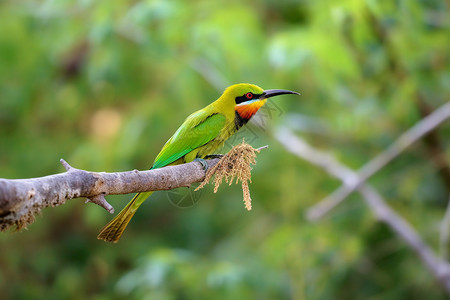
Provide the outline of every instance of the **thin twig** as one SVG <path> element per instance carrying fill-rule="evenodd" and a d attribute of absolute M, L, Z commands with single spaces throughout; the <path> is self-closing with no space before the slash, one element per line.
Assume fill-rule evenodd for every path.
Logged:
<path fill-rule="evenodd" d="M 443 286 L 448 294 L 450 294 L 450 265 L 445 261 L 437 257 L 431 249 L 409 223 L 392 209 L 373 187 L 366 183 L 362 182 L 356 189 L 361 193 L 369 207 L 379 220 L 387 224 L 399 237 L 405 241 L 418 256 L 435 277 Z M 335 158 L 311 146 L 291 132 L 288 128 L 282 127 L 277 130 L 275 135 L 281 144 L 289 151 L 299 157 L 311 163 L 320 167 L 333 176 L 339 179 L 345 184 L 349 184 L 360 181 L 356 172 L 338 162 Z"/>
<path fill-rule="evenodd" d="M 269 148 L 269 145 L 264 145 L 266 146 L 262 146 L 256 149 L 254 149 L 258 152 L 262 151 L 261 150 Z"/>
<path fill-rule="evenodd" d="M 386 165 L 412 144 L 421 138 L 426 134 L 450 118 L 450 102 L 448 102 L 420 121 L 404 133 L 390 146 L 384 151 L 378 155 L 361 168 L 357 173 L 356 181 L 345 182 L 340 188 L 308 210 L 308 217 L 311 219 L 318 219 L 322 217 L 339 204 L 364 182 Z"/>
<path fill-rule="evenodd" d="M 450 196 L 449 194 L 449 199 L 447 205 L 446 211 L 443 219 L 442 220 L 440 228 L 440 251 L 442 259 L 443 259 L 448 262 L 449 258 L 450 236 Z"/>

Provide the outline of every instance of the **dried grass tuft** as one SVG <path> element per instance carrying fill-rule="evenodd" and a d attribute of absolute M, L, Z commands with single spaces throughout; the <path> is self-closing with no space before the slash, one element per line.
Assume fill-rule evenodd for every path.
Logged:
<path fill-rule="evenodd" d="M 204 181 L 196 189 L 196 191 L 204 187 L 211 179 L 214 175 L 214 193 L 216 193 L 224 178 L 225 178 L 225 182 L 231 185 L 236 177 L 236 185 L 240 180 L 242 187 L 245 207 L 249 212 L 251 209 L 251 199 L 248 182 L 251 182 L 251 176 L 252 164 L 256 164 L 256 153 L 259 153 L 262 148 L 256 149 L 243 141 L 242 143 L 234 147 L 220 159 L 218 163 L 207 171 Z"/>

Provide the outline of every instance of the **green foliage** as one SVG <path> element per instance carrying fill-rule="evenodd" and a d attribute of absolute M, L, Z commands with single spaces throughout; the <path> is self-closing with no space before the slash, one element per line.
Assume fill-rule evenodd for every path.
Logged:
<path fill-rule="evenodd" d="M 405 244 L 375 220 L 357 194 L 353 196 L 327 219 L 313 224 L 303 219 L 304 210 L 334 190 L 339 183 L 314 167 L 288 154 L 272 137 L 272 128 L 280 124 L 294 128 L 314 146 L 329 151 L 352 169 L 360 167 L 428 113 L 450 99 L 450 56 L 448 3 L 436 0 L 368 1 L 190 1 L 173 0 L 103 1 L 0 1 L 0 178 L 27 178 L 64 171 L 57 161 L 62 157 L 75 167 L 104 172 L 148 168 L 164 143 L 189 114 L 213 101 L 226 85 L 245 81 L 265 87 L 301 91 L 302 96 L 276 99 L 270 109 L 262 110 L 259 120 L 265 128 L 253 125 L 243 130 L 242 135 L 255 147 L 270 144 L 270 148 L 260 153 L 252 173 L 253 211 L 243 209 L 241 191 L 235 185 L 215 193 L 205 187 L 196 205 L 182 209 L 169 204 L 166 193 L 156 193 L 136 215 L 119 244 L 111 245 L 95 240 L 97 232 L 111 217 L 100 208 L 74 199 L 62 207 L 46 210 L 26 232 L 0 235 L 0 295 L 6 299 L 112 299 L 254 299 L 444 299 L 442 288 Z M 450 128 L 448 123 L 436 131 L 437 141 L 425 138 L 370 180 L 398 212 L 410 221 L 436 250 L 438 241 L 437 227 L 448 199 L 449 185 L 444 173 L 449 164 Z M 131 196 L 109 196 L 117 212 Z M 446 154 L 446 166 L 437 162 L 435 148 Z"/>

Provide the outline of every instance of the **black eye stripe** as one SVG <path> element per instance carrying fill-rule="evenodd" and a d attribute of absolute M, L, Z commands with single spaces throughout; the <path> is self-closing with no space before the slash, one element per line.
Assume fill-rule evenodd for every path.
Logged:
<path fill-rule="evenodd" d="M 250 99 L 248 99 L 246 95 L 248 94 L 246 92 L 244 95 L 236 97 L 235 100 L 236 104 L 239 104 L 243 102 L 248 101 L 254 100 L 260 98 L 260 96 L 263 94 L 251 94 L 254 96 Z"/>

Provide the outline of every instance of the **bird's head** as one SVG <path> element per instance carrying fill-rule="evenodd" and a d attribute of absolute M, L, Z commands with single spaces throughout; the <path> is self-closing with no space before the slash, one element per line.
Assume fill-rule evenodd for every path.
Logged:
<path fill-rule="evenodd" d="M 264 90 L 257 85 L 244 83 L 240 83 L 231 86 L 226 89 L 221 97 L 227 106 L 232 106 L 237 114 L 244 120 L 247 121 L 265 104 L 268 98 L 275 96 L 286 94 L 295 94 L 299 95 L 299 93 L 287 90 L 274 89 L 268 90 Z"/>

